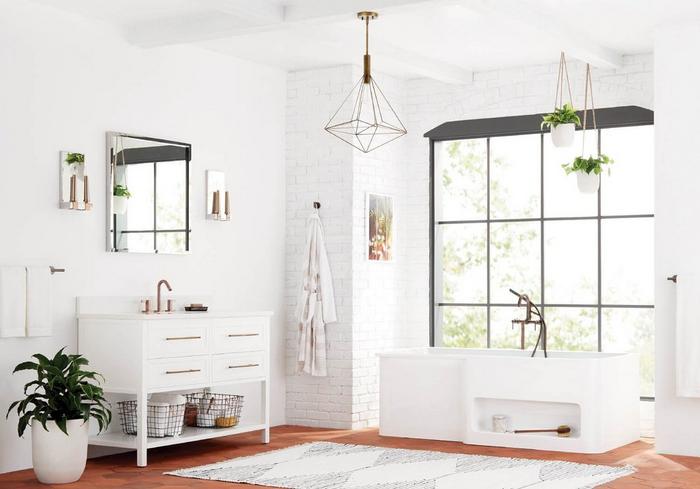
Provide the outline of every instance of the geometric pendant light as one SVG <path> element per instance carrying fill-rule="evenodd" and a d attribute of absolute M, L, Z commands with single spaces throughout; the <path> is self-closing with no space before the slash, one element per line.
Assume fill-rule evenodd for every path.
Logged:
<path fill-rule="evenodd" d="M 365 38 L 364 71 L 362 77 L 357 83 L 325 127 L 325 130 L 363 152 L 367 153 L 408 133 L 405 128 L 372 76 L 370 70 L 370 57 L 368 47 L 368 38 L 369 21 L 378 17 L 376 12 L 358 12 L 357 17 L 365 22 Z"/>

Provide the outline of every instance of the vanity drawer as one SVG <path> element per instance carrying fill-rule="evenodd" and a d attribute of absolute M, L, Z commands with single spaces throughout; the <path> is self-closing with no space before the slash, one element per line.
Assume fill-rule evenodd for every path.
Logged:
<path fill-rule="evenodd" d="M 209 383 L 210 373 L 210 357 L 190 357 L 188 358 L 183 358 L 160 360 L 153 360 L 148 363 L 146 377 L 149 388 L 178 387 Z"/>
<path fill-rule="evenodd" d="M 250 319 L 236 318 L 229 320 L 219 320 L 214 324 L 213 331 L 213 353 L 218 354 L 251 351 L 259 351 L 265 349 L 265 332 L 264 323 L 254 318 Z"/>
<path fill-rule="evenodd" d="M 166 324 L 148 324 L 148 343 L 147 358 L 159 358 L 180 357 L 198 355 L 203 355 L 208 353 L 208 344 L 209 330 L 206 324 L 199 324 L 188 321 L 168 320 Z"/>
<path fill-rule="evenodd" d="M 264 364 L 265 354 L 261 350 L 260 352 L 254 352 L 231 355 L 218 355 L 213 357 L 212 367 L 213 371 L 213 382 L 219 382 L 251 378 L 259 378 L 265 376 L 265 369 Z"/>

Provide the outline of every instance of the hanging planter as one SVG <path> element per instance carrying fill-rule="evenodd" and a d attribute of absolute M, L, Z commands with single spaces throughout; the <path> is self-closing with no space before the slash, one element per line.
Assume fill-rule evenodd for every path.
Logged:
<path fill-rule="evenodd" d="M 585 193 L 594 193 L 598 191 L 600 184 L 600 176 L 604 166 L 612 164 L 614 161 L 606 155 L 601 154 L 597 157 L 592 157 L 587 158 L 581 157 L 576 157 L 572 163 L 568 164 L 562 165 L 567 175 L 575 173 L 577 177 L 577 185 L 580 192 Z"/>
<path fill-rule="evenodd" d="M 585 137 L 587 129 L 587 114 L 588 96 L 590 90 L 592 120 L 594 132 L 597 128 L 593 98 L 591 73 L 589 64 L 587 64 L 586 73 L 583 119 L 582 144 L 582 151 L 581 156 L 575 158 L 572 163 L 562 165 L 567 175 L 575 173 L 577 177 L 577 186 L 580 192 L 585 193 L 595 193 L 599 190 L 600 184 L 600 175 L 606 166 L 609 175 L 610 169 L 609 165 L 614 162 L 609 156 L 599 153 L 597 157 L 592 156 L 584 157 L 585 151 Z"/>
<path fill-rule="evenodd" d="M 549 128 L 553 145 L 556 147 L 569 147 L 573 144 L 576 127 L 581 127 L 581 122 L 572 102 L 571 90 L 564 52 L 562 52 L 560 58 L 559 70 L 558 75 L 554 111 L 544 116 L 541 125 L 542 130 Z M 566 77 L 566 83 L 569 96 L 569 103 L 563 103 L 564 81 Z"/>
<path fill-rule="evenodd" d="M 127 187 L 122 185 L 115 185 L 113 191 L 113 213 L 118 215 L 122 215 L 126 213 L 128 206 L 128 200 L 131 196 L 130 192 L 129 192 Z"/>

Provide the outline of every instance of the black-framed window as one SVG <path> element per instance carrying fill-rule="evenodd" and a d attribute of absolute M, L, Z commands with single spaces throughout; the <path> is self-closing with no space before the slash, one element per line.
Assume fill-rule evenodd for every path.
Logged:
<path fill-rule="evenodd" d="M 519 348 L 519 332 L 512 328 L 511 319 L 522 317 L 508 288 L 528 294 L 541 307 L 548 325 L 548 348 L 552 350 L 605 351 L 635 351 L 640 354 L 642 398 L 654 396 L 653 361 L 653 160 L 653 113 L 635 107 L 598 110 L 599 129 L 586 131 L 586 154 L 600 151 L 615 159 L 610 176 L 603 174 L 599 192 L 585 195 L 577 190 L 575 175 L 566 176 L 561 166 L 582 153 L 582 131 L 578 131 L 572 148 L 554 148 L 548 135 L 537 130 L 539 115 L 449 123 L 431 131 L 431 239 L 431 343 L 436 346 L 487 348 Z M 536 334 L 528 334 L 529 343 L 535 342 Z"/>

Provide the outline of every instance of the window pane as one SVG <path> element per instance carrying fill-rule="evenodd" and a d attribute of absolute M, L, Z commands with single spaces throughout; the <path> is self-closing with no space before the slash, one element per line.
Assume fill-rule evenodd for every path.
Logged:
<path fill-rule="evenodd" d="M 654 253 L 653 218 L 637 218 L 633 219 L 611 219 L 603 220 L 601 236 L 602 250 L 602 300 L 604 304 L 637 304 L 652 305 L 654 301 Z"/>
<path fill-rule="evenodd" d="M 603 351 L 610 352 L 637 352 L 640 356 L 640 385 L 641 389 L 640 396 L 654 396 L 654 309 L 644 309 L 608 308 L 603 310 L 602 323 L 602 341 Z"/>
<path fill-rule="evenodd" d="M 435 199 L 435 208 L 436 220 L 463 220 L 486 219 L 486 166 L 487 152 L 485 139 L 451 141 L 435 143 L 435 186 L 436 190 Z"/>
<path fill-rule="evenodd" d="M 555 148 L 548 133 L 544 138 L 544 217 L 566 217 L 595 216 L 597 212 L 597 194 L 588 194 L 582 193 L 578 190 L 575 175 L 565 175 L 562 165 L 572 162 L 574 158 L 581 155 L 582 131 L 576 131 L 574 145 L 567 148 Z M 594 133 L 590 132 L 585 140 L 595 142 Z"/>
<path fill-rule="evenodd" d="M 545 308 L 545 318 L 547 326 L 547 350 L 576 351 L 598 351 L 598 319 L 597 308 L 581 308 L 563 307 L 561 308 Z"/>
<path fill-rule="evenodd" d="M 436 324 L 441 326 L 441 337 L 437 338 L 438 346 L 442 340 L 442 346 L 453 347 L 476 348 L 486 348 L 487 344 L 486 333 L 487 326 L 486 315 L 486 307 L 473 307 L 443 306 L 437 308 L 437 313 Z"/>
<path fill-rule="evenodd" d="M 157 233 L 156 239 L 157 247 L 157 251 L 160 253 L 184 253 L 187 251 L 186 247 L 185 232 L 167 232 L 165 233 Z"/>
<path fill-rule="evenodd" d="M 597 278 L 598 272 L 597 253 L 597 220 L 578 220 L 576 221 L 545 221 L 545 297 L 546 303 L 555 304 L 597 304 Z"/>
<path fill-rule="evenodd" d="M 535 302 L 540 301 L 540 279 L 541 275 L 540 264 L 540 222 L 519 222 L 515 223 L 491 223 L 491 303 L 512 303 L 518 299 L 509 292 L 510 288 L 527 295 Z"/>
<path fill-rule="evenodd" d="M 441 267 L 437 268 L 435 288 L 438 302 L 486 303 L 487 264 L 486 259 L 486 224 L 448 224 L 438 226 L 438 231 L 436 237 L 436 251 L 443 250 L 437 259 L 441 259 Z"/>
<path fill-rule="evenodd" d="M 153 163 L 144 163 L 142 164 L 133 164 L 127 165 L 127 170 L 126 179 L 123 184 L 127 186 L 132 196 L 128 199 L 128 210 L 126 214 L 118 216 L 117 219 L 125 221 L 123 225 L 119 225 L 117 229 L 138 230 L 153 230 L 154 211 L 153 178 Z"/>
<path fill-rule="evenodd" d="M 540 143 L 541 135 L 526 135 L 491 138 L 490 143 L 490 184 L 491 218 L 523 218 L 540 216 L 540 176 L 541 172 L 540 163 L 541 154 Z"/>
<path fill-rule="evenodd" d="M 156 223 L 157 229 L 184 229 L 186 217 L 186 161 L 173 161 L 171 162 L 163 162 L 157 163 L 156 198 Z M 221 207 L 223 208 L 223 194 Z"/>
<path fill-rule="evenodd" d="M 602 215 L 650 214 L 654 212 L 654 133 L 653 126 L 639 126 L 635 127 L 608 129 L 602 130 L 601 137 L 601 150 L 615 161 L 610 169 L 611 175 L 603 174 L 601 186 L 601 193 Z"/>
<path fill-rule="evenodd" d="M 154 237 L 153 233 L 149 232 L 147 233 L 118 233 L 117 249 L 120 251 L 127 251 L 136 253 L 140 252 L 153 253 L 154 249 Z"/>

